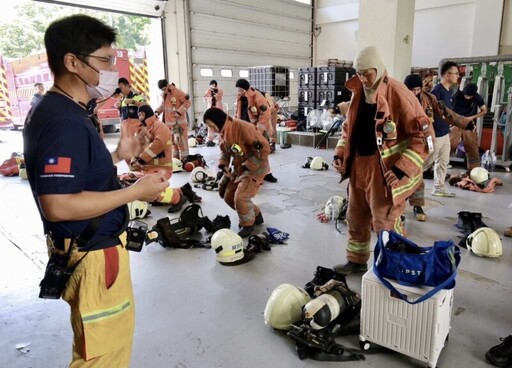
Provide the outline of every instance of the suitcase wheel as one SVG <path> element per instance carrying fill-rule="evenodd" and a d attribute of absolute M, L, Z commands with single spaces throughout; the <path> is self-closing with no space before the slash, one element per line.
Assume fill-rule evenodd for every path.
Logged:
<path fill-rule="evenodd" d="M 369 341 L 360 341 L 359 344 L 361 349 L 365 351 L 368 351 L 371 347 L 371 345 Z"/>

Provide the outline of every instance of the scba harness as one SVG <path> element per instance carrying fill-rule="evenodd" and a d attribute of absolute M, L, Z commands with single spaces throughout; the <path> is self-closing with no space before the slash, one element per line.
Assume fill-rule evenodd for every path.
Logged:
<path fill-rule="evenodd" d="M 320 361 L 355 361 L 366 360 L 362 350 L 354 349 L 349 349 L 336 342 L 335 338 L 340 335 L 354 334 L 359 332 L 361 301 L 360 296 L 349 288 L 344 275 L 335 272 L 331 269 L 318 266 L 313 280 L 307 283 L 304 289 L 313 299 L 304 306 L 303 313 L 303 320 L 292 324 L 287 336 L 291 337 L 296 343 L 296 350 L 300 360 L 308 358 Z M 330 303 L 320 299 L 330 299 Z"/>

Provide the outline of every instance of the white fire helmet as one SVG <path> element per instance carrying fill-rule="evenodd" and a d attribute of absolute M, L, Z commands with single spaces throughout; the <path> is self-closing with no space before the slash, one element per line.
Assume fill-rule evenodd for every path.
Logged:
<path fill-rule="evenodd" d="M 173 168 L 173 172 L 178 172 L 183 171 L 183 165 L 182 161 L 177 158 L 173 158 L 172 160 Z"/>
<path fill-rule="evenodd" d="M 475 255 L 483 257 L 497 258 L 501 256 L 503 252 L 502 249 L 502 243 L 499 236 L 496 231 L 490 228 L 486 227 L 481 227 L 469 235 L 466 240 L 466 246 L 468 250 L 472 251 Z"/>
<path fill-rule="evenodd" d="M 339 291 L 332 290 L 329 292 L 321 295 L 313 299 L 304 306 L 304 318 L 311 328 L 315 330 L 320 330 L 325 328 L 336 318 L 346 309 L 346 303 Z"/>
<path fill-rule="evenodd" d="M 205 183 L 208 177 L 208 173 L 204 167 L 197 167 L 192 170 L 192 171 L 190 175 L 190 180 L 194 183 Z"/>
<path fill-rule="evenodd" d="M 490 178 L 489 172 L 484 168 L 482 167 L 476 167 L 471 170 L 470 175 L 471 180 L 475 182 L 478 186 L 482 187 L 482 188 L 486 186 Z"/>
<path fill-rule="evenodd" d="M 128 203 L 129 215 L 129 219 L 132 220 L 139 218 L 145 218 L 150 210 L 148 209 L 149 205 L 148 202 L 144 201 L 136 200 L 135 201 Z"/>
<path fill-rule="evenodd" d="M 220 229 L 213 234 L 211 240 L 211 245 L 216 254 L 216 259 L 220 264 L 228 266 L 241 264 L 247 262 L 253 258 L 255 254 L 248 252 L 244 252 L 243 239 L 236 233 L 229 229 Z"/>
<path fill-rule="evenodd" d="M 346 200 L 340 196 L 333 196 L 328 199 L 328 200 L 324 208 L 324 213 L 329 219 L 330 220 L 335 220 L 339 218 L 341 212 Z"/>
<path fill-rule="evenodd" d="M 188 139 L 188 143 L 189 147 L 196 147 L 197 145 L 197 140 L 193 137 L 192 137 Z"/>
<path fill-rule="evenodd" d="M 300 321 L 302 318 L 302 309 L 311 299 L 306 291 L 290 284 L 281 284 L 274 289 L 267 302 L 264 312 L 264 316 L 265 324 L 275 329 L 282 330 L 288 330 L 291 328 L 291 324 Z"/>
<path fill-rule="evenodd" d="M 328 169 L 328 165 L 325 160 L 321 157 L 319 156 L 317 156 L 313 158 L 310 165 L 310 168 L 314 170 L 326 170 Z"/>

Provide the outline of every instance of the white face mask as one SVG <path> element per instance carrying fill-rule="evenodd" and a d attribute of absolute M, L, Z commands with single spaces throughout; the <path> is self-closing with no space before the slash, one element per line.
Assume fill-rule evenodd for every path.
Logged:
<path fill-rule="evenodd" d="M 118 86 L 119 73 L 116 71 L 109 71 L 99 70 L 99 82 L 98 86 L 94 86 L 86 85 L 87 89 L 91 98 L 110 97 L 115 91 Z"/>

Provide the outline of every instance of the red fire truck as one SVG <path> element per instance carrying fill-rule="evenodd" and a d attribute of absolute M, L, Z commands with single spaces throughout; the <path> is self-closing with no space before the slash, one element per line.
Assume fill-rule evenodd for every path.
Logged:
<path fill-rule="evenodd" d="M 47 90 L 53 83 L 53 77 L 47 63 L 47 59 L 46 52 L 43 51 L 18 59 L 7 61 L 0 56 L 0 128 L 12 128 L 17 129 L 23 126 L 25 118 L 30 108 L 30 101 L 35 91 L 34 84 L 39 82 L 43 84 Z M 105 133 L 115 132 L 118 128 L 120 123 L 119 114 L 119 110 L 114 106 L 118 100 L 114 98 L 110 98 L 98 109 L 98 116 L 102 124 Z M 119 76 L 132 80 L 141 78 L 134 78 L 133 74 L 141 71 L 137 66 L 132 64 L 127 49 L 116 49 L 117 61 L 116 66 L 119 72 Z M 146 91 L 147 87 L 142 88 L 138 86 L 140 90 Z"/>

